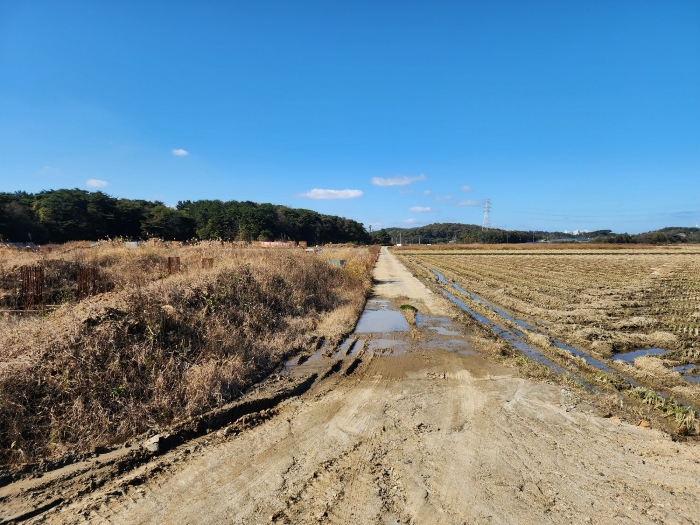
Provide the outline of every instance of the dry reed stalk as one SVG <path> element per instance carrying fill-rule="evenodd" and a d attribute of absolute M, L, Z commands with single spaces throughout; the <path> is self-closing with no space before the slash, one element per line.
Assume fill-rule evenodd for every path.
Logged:
<path fill-rule="evenodd" d="M 186 271 L 165 279 L 156 278 L 163 265 L 140 282 L 125 274 L 148 261 L 163 261 L 176 248 L 155 245 L 133 250 L 109 244 L 85 255 L 82 247 L 67 253 L 56 250 L 49 255 L 54 260 L 76 257 L 96 262 L 116 283 L 114 291 L 69 304 L 44 317 L 0 321 L 0 415 L 0 462 L 8 466 L 71 451 L 84 451 L 93 446 L 119 441 L 146 429 L 197 414 L 232 400 L 263 375 L 278 366 L 289 354 L 310 344 L 314 336 L 334 338 L 355 321 L 371 285 L 370 275 L 374 254 L 365 249 L 353 249 L 342 256 L 349 261 L 345 268 L 332 267 L 325 259 L 297 250 L 229 250 L 220 246 L 176 247 Z M 215 256 L 219 262 L 215 269 L 200 269 L 202 255 Z"/>

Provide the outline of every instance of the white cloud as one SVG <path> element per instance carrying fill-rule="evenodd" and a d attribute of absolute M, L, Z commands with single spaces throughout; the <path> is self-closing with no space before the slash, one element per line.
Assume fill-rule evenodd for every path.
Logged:
<path fill-rule="evenodd" d="M 406 224 L 413 224 L 417 222 L 417 219 L 415 218 L 409 218 L 404 220 L 400 222 L 402 222 Z"/>
<path fill-rule="evenodd" d="M 188 156 L 189 154 L 189 152 L 187 150 L 179 148 L 177 148 L 172 150 L 172 154 L 175 156 Z"/>
<path fill-rule="evenodd" d="M 299 196 L 314 199 L 346 199 L 357 198 L 363 196 L 363 192 L 361 190 L 347 189 L 342 190 L 324 189 L 319 189 L 315 188 L 305 193 L 301 194 Z"/>
<path fill-rule="evenodd" d="M 465 192 L 469 192 L 473 191 L 473 188 L 467 185 L 463 185 L 462 187 L 461 185 L 461 191 Z"/>
<path fill-rule="evenodd" d="M 429 190 L 423 190 L 423 192 L 421 192 L 425 195 L 427 195 L 431 194 L 431 191 Z"/>
<path fill-rule="evenodd" d="M 86 182 L 86 186 L 91 187 L 104 187 L 108 185 L 108 182 L 103 180 L 95 179 L 88 179 Z"/>
<path fill-rule="evenodd" d="M 415 177 L 411 177 L 404 175 L 397 175 L 393 177 L 386 178 L 378 177 L 373 177 L 371 181 L 373 185 L 386 187 L 387 186 L 401 186 L 410 184 L 414 182 L 427 179 L 423 173 Z"/>
<path fill-rule="evenodd" d="M 435 200 L 441 201 L 439 200 L 449 200 L 453 198 L 452 195 L 445 195 L 443 196 L 435 196 Z"/>
<path fill-rule="evenodd" d="M 462 206 L 479 206 L 482 204 L 481 201 L 475 200 L 470 200 L 472 199 L 468 200 L 462 201 L 457 205 Z"/>
<path fill-rule="evenodd" d="M 431 211 L 431 208 L 429 207 L 416 206 L 409 208 L 409 211 L 414 212 L 427 212 Z"/>

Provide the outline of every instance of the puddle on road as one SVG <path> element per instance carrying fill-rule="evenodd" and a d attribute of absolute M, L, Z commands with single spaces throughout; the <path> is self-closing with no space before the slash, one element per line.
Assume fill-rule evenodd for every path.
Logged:
<path fill-rule="evenodd" d="M 439 340 L 431 340 L 420 343 L 420 348 L 428 350 L 441 349 L 450 352 L 457 353 L 461 355 L 480 355 L 472 349 L 470 343 L 464 340 L 458 339 L 441 339 Z"/>
<path fill-rule="evenodd" d="M 336 360 L 341 358 L 345 356 L 349 351 L 353 345 L 357 340 L 353 337 L 349 337 L 343 341 L 339 347 L 337 352 L 333 355 L 332 359 Z"/>
<path fill-rule="evenodd" d="M 355 342 L 355 343 L 351 348 L 348 354 L 349 357 L 353 357 L 361 353 L 364 348 L 366 342 L 364 339 L 360 339 Z"/>
<path fill-rule="evenodd" d="M 284 366 L 287 371 L 296 365 L 300 356 L 296 356 L 284 363 Z"/>
<path fill-rule="evenodd" d="M 390 339 L 374 339 L 369 342 L 367 352 L 379 356 L 400 355 L 405 353 L 405 349 L 404 342 L 400 340 Z"/>
<path fill-rule="evenodd" d="M 313 354 L 308 358 L 308 361 L 311 361 L 316 360 L 321 358 L 324 353 L 324 348 L 322 347 Z"/>
<path fill-rule="evenodd" d="M 447 328 L 440 326 L 436 326 L 438 327 L 429 327 L 429 329 L 434 330 L 437 334 L 445 336 L 451 336 L 460 335 L 460 333 L 456 331 L 447 329 Z"/>
<path fill-rule="evenodd" d="M 361 316 L 355 329 L 355 333 L 382 333 L 402 331 L 408 331 L 410 326 L 402 313 L 396 310 L 391 309 L 391 303 L 387 300 L 372 299 L 368 301 L 366 307 Z"/>
<path fill-rule="evenodd" d="M 452 326 L 452 322 L 450 318 L 446 317 L 435 316 L 431 316 L 423 314 L 416 314 L 415 317 L 416 322 L 416 326 L 421 328 L 425 327 L 438 326 L 446 327 L 448 326 Z"/>
<path fill-rule="evenodd" d="M 384 299 L 371 299 L 367 301 L 365 307 L 365 311 L 370 310 L 370 311 L 385 310 L 395 310 L 392 305 L 391 301 Z"/>
<path fill-rule="evenodd" d="M 628 364 L 633 365 L 634 358 L 641 357 L 647 355 L 662 355 L 668 352 L 666 350 L 655 348 L 649 349 L 642 349 L 630 352 L 618 354 L 613 357 L 613 361 L 619 360 L 627 363 Z"/>
<path fill-rule="evenodd" d="M 329 350 L 326 344 L 325 340 L 323 340 L 320 348 L 311 355 L 297 355 L 286 361 L 281 369 L 278 373 L 281 376 L 296 375 L 300 373 L 304 373 L 316 371 L 327 364 L 328 358 L 324 359 L 325 353 Z M 352 343 L 355 339 L 348 340 L 348 345 Z"/>

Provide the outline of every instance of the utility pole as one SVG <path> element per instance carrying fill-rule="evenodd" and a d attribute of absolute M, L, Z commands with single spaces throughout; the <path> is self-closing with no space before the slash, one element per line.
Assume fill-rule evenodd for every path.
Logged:
<path fill-rule="evenodd" d="M 487 199 L 484 202 L 484 211 L 483 224 L 482 229 L 487 231 L 490 227 L 490 201 L 491 200 Z"/>

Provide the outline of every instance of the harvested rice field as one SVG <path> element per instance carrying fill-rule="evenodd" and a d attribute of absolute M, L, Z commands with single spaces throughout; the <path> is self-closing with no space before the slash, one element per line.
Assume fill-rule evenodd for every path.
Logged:
<path fill-rule="evenodd" d="M 696 404 L 698 400 L 700 361 L 700 249 L 690 247 L 645 247 L 641 249 L 614 249 L 580 245 L 570 249 L 532 246 L 528 249 L 511 249 L 501 246 L 496 249 L 401 249 L 394 251 L 405 264 L 424 279 L 435 282 L 470 305 L 473 310 L 524 333 L 529 343 L 554 355 L 565 353 L 583 354 L 631 380 L 633 387 L 638 383 L 666 391 Z M 446 282 L 438 283 L 437 271 Z"/>

